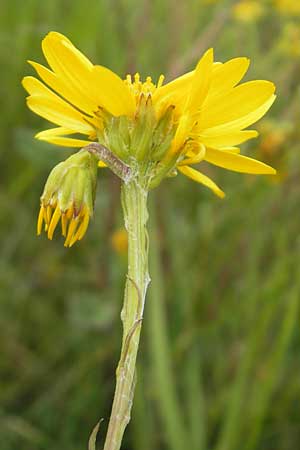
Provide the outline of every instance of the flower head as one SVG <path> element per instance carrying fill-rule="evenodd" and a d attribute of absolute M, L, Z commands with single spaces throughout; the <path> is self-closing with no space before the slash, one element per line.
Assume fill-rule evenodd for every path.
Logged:
<path fill-rule="evenodd" d="M 114 250 L 120 255 L 126 255 L 128 248 L 128 234 L 125 228 L 119 228 L 112 233 L 111 238 L 111 244 Z"/>
<path fill-rule="evenodd" d="M 277 8 L 280 13 L 293 16 L 300 16 L 300 4 L 298 0 L 274 0 L 275 6 Z"/>
<path fill-rule="evenodd" d="M 261 18 L 264 13 L 264 7 L 262 3 L 256 0 L 242 0 L 234 5 L 233 10 L 233 15 L 236 20 L 242 22 L 250 22 L 248 23 L 254 22 Z"/>
<path fill-rule="evenodd" d="M 279 38 L 278 44 L 278 50 L 286 56 L 291 57 L 298 59 L 300 55 L 300 26 L 295 23 L 288 21 L 282 29 L 281 34 Z"/>
<path fill-rule="evenodd" d="M 63 162 L 59 163 L 51 172 L 46 183 L 41 199 L 41 203 L 37 226 L 37 232 L 40 236 L 44 224 L 44 226 L 50 241 L 59 222 L 61 220 L 62 234 L 65 238 L 65 246 L 70 247 L 78 240 L 82 239 L 87 229 L 90 218 L 93 214 L 97 175 L 97 160 L 95 156 L 84 150 L 73 155 Z"/>
<path fill-rule="evenodd" d="M 166 84 L 162 75 L 156 84 L 149 76 L 144 83 L 138 73 L 133 77 L 129 75 L 124 80 L 105 67 L 93 64 L 64 36 L 56 32 L 50 32 L 42 42 L 42 48 L 50 69 L 30 61 L 42 81 L 30 76 L 23 78 L 23 85 L 28 92 L 27 103 L 32 111 L 59 126 L 36 134 L 37 138 L 59 145 L 71 147 L 82 147 L 95 141 L 109 148 L 118 158 L 141 174 L 147 188 L 155 187 L 166 177 L 176 175 L 178 171 L 190 178 L 208 187 L 218 196 L 223 197 L 224 193 L 211 179 L 192 167 L 203 160 L 220 167 L 239 172 L 258 174 L 274 174 L 275 170 L 263 163 L 239 154 L 239 144 L 257 136 L 257 131 L 246 129 L 263 116 L 275 100 L 273 83 L 261 80 L 239 84 L 249 67 L 249 60 L 243 57 L 232 59 L 225 63 L 214 62 L 212 48 L 205 53 L 194 70 Z M 86 137 L 82 139 L 73 136 L 79 133 Z"/>

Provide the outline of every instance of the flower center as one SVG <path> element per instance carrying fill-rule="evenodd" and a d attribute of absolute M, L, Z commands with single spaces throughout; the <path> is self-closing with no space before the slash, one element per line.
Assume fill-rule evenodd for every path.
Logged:
<path fill-rule="evenodd" d="M 162 86 L 164 79 L 164 75 L 160 75 L 157 84 L 152 83 L 152 79 L 150 76 L 146 77 L 146 81 L 142 82 L 140 79 L 140 74 L 136 73 L 133 78 L 133 80 L 131 75 L 127 75 L 125 81 L 125 82 L 129 87 L 135 96 L 137 102 L 142 94 L 147 95 L 152 95 L 155 91 L 158 88 Z"/>

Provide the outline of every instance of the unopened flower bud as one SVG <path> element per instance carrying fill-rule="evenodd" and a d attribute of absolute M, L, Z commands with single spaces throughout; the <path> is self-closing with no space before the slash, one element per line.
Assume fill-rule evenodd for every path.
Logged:
<path fill-rule="evenodd" d="M 61 220 L 62 234 L 66 239 L 64 245 L 69 248 L 78 240 L 82 239 L 87 229 L 90 219 L 93 215 L 94 204 L 97 180 L 97 170 L 98 160 L 96 156 L 83 149 L 57 165 L 51 172 L 46 183 L 41 199 L 41 204 L 37 226 L 37 234 L 40 235 L 44 224 L 47 235 L 50 240 L 52 240 L 55 229 Z"/>

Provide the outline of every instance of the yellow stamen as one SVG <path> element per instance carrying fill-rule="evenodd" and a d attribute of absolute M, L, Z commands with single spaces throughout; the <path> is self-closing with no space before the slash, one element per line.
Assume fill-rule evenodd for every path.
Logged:
<path fill-rule="evenodd" d="M 162 73 L 159 77 L 157 85 L 157 88 L 160 88 L 162 85 L 164 81 L 165 77 Z"/>

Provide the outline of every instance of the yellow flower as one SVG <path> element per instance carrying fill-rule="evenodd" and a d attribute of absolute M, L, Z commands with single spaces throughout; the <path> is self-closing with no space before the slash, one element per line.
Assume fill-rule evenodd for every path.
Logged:
<path fill-rule="evenodd" d="M 111 237 L 111 244 L 115 251 L 121 255 L 123 255 L 127 253 L 128 245 L 128 236 L 127 232 L 125 228 L 120 228 L 113 232 L 113 233 Z"/>
<path fill-rule="evenodd" d="M 284 25 L 279 41 L 278 49 L 283 53 L 288 56 L 298 58 L 300 55 L 300 26 L 292 22 L 289 22 Z"/>
<path fill-rule="evenodd" d="M 164 177 L 176 175 L 177 171 L 211 189 L 216 195 L 223 197 L 224 193 L 212 180 L 191 166 L 204 160 L 214 165 L 237 172 L 257 174 L 275 174 L 275 170 L 263 163 L 239 154 L 238 145 L 257 136 L 257 131 L 246 129 L 259 120 L 268 110 L 275 99 L 273 82 L 259 80 L 238 84 L 244 76 L 249 66 L 249 60 L 241 56 L 224 63 L 214 62 L 213 50 L 209 49 L 202 57 L 194 70 L 164 85 L 162 75 L 155 85 L 149 76 L 143 83 L 137 73 L 133 78 L 129 75 L 124 80 L 105 67 L 93 64 L 64 36 L 56 32 L 50 32 L 42 42 L 42 49 L 51 70 L 35 62 L 30 62 L 43 82 L 31 76 L 23 78 L 23 85 L 28 92 L 27 102 L 28 108 L 59 127 L 38 133 L 36 137 L 54 144 L 71 147 L 82 147 L 96 140 L 106 146 L 126 164 L 138 167 L 147 179 L 147 189 L 160 183 Z M 71 136 L 79 134 L 86 136 L 82 140 Z"/>
<path fill-rule="evenodd" d="M 266 120 L 266 119 L 261 122 L 259 127 L 260 135 L 259 143 L 257 149 L 257 156 L 262 158 L 270 164 L 275 164 L 278 170 L 276 175 L 269 180 L 274 183 L 282 182 L 288 176 L 288 154 L 286 151 L 289 146 L 289 144 L 293 131 L 293 123 L 284 121 Z"/>
<path fill-rule="evenodd" d="M 70 247 L 77 241 L 82 239 L 85 234 L 88 227 L 89 221 L 93 214 L 97 176 L 97 158 L 93 155 L 86 151 L 82 150 L 55 166 L 51 172 L 46 183 L 41 199 L 41 203 L 37 226 L 37 234 L 40 235 L 42 231 L 43 225 L 49 239 L 52 240 L 54 231 L 61 220 L 62 234 L 65 238 L 65 246 Z"/>
<path fill-rule="evenodd" d="M 282 122 L 282 119 L 279 123 L 273 120 L 264 120 L 260 125 L 259 129 L 261 134 L 259 147 L 268 157 L 272 155 L 277 153 L 280 148 L 284 145 L 288 138 L 290 133 L 290 124 Z"/>
<path fill-rule="evenodd" d="M 236 20 L 243 22 L 252 22 L 257 20 L 262 16 L 264 12 L 264 8 L 262 4 L 259 2 L 255 0 L 243 0 L 234 5 L 233 10 L 233 15 Z"/>
<path fill-rule="evenodd" d="M 300 16 L 300 4 L 299 0 L 274 0 L 275 6 L 278 10 L 281 13 L 296 16 Z"/>

